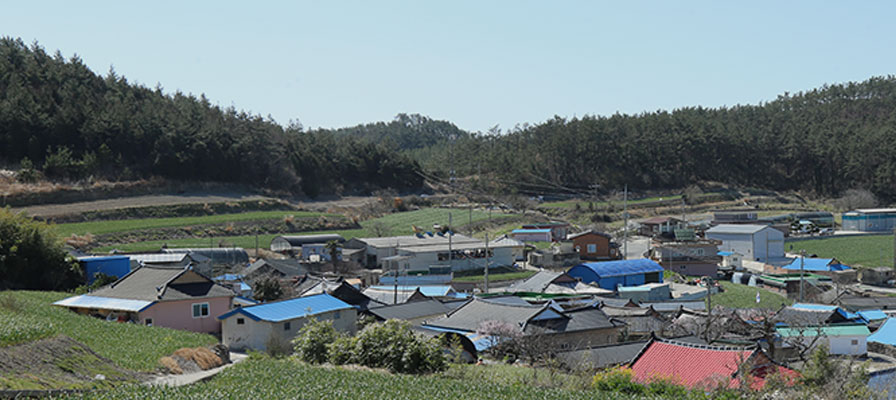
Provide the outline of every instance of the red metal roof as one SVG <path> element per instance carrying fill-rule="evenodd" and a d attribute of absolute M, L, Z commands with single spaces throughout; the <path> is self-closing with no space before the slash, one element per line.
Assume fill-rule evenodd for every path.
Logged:
<path fill-rule="evenodd" d="M 754 349 L 725 348 L 654 340 L 647 345 L 631 366 L 636 382 L 647 383 L 655 379 L 666 379 L 689 388 L 701 387 L 708 388 L 723 386 L 736 386 L 740 383 L 734 378 L 739 366 L 748 361 L 757 367 L 751 369 L 750 388 L 759 389 L 763 387 L 768 373 L 777 370 L 791 385 L 797 375 L 795 371 L 771 363 L 765 355 Z"/>

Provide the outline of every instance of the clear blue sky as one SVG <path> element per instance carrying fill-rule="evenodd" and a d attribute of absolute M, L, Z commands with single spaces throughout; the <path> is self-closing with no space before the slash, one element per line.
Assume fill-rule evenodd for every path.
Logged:
<path fill-rule="evenodd" d="M 504 130 L 523 122 L 536 123 L 557 115 L 632 113 L 699 105 L 708 106 L 751 104 L 774 99 L 778 94 L 811 89 L 829 83 L 864 80 L 872 76 L 896 73 L 896 2 L 770 1 L 548 1 L 327 1 L 305 2 L 148 1 L 140 2 L 19 1 L 5 4 L 0 12 L 0 34 L 38 42 L 51 53 L 58 49 L 67 57 L 77 53 L 94 71 L 105 74 L 111 65 L 128 79 L 152 87 L 159 82 L 166 92 L 204 93 L 214 103 L 273 117 L 282 124 L 297 118 L 307 127 L 337 127 L 390 119 L 397 113 L 418 113 L 454 122 L 463 129 L 483 131 L 498 123 Z"/>

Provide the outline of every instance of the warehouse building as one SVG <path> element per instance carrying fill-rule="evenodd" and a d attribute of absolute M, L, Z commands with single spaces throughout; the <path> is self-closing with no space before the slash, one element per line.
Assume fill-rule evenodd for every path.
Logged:
<path fill-rule="evenodd" d="M 745 259 L 766 262 L 784 257 L 784 233 L 776 229 L 766 225 L 742 224 L 722 224 L 709 229 L 704 233 L 707 239 L 720 240 L 719 251 L 728 251 L 743 254 Z"/>
<path fill-rule="evenodd" d="M 842 214 L 842 229 L 846 231 L 879 232 L 877 231 L 891 231 L 896 229 L 896 208 L 891 208 L 887 209 L 859 209 Z"/>
<path fill-rule="evenodd" d="M 635 260 L 621 260 L 617 261 L 584 263 L 573 267 L 566 274 L 587 284 L 594 284 L 604 289 L 617 290 L 617 286 L 636 286 L 651 283 L 662 283 L 664 268 L 650 259 L 637 259 Z"/>

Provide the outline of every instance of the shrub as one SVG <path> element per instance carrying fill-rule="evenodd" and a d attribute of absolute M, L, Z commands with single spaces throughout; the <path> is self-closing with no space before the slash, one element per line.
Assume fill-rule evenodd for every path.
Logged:
<path fill-rule="evenodd" d="M 353 362 L 353 352 L 356 344 L 354 338 L 346 336 L 339 336 L 331 343 L 327 344 L 327 354 L 329 362 L 335 365 L 341 365 L 348 364 Z"/>
<path fill-rule="evenodd" d="M 314 364 L 326 362 L 328 358 L 328 345 L 334 342 L 340 335 L 333 326 L 332 321 L 321 321 L 311 320 L 300 329 L 296 337 L 292 342 L 295 353 L 304 361 Z"/>
<path fill-rule="evenodd" d="M 445 366 L 444 357 L 439 344 L 431 339 L 418 337 L 411 329 L 408 323 L 396 320 L 389 320 L 384 323 L 367 326 L 356 338 L 353 354 L 353 360 L 362 365 L 377 368 L 388 368 L 391 372 L 408 373 L 424 373 L 444 370 Z"/>
<path fill-rule="evenodd" d="M 596 389 L 603 391 L 619 392 L 632 395 L 644 393 L 646 388 L 633 380 L 633 372 L 627 368 L 617 367 L 600 372 L 595 375 L 592 382 L 592 386 Z"/>

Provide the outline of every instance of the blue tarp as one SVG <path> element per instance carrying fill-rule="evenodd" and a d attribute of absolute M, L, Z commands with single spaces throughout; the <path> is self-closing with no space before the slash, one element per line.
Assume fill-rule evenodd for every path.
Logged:
<path fill-rule="evenodd" d="M 807 271 L 825 271 L 829 272 L 846 270 L 851 268 L 849 266 L 838 263 L 834 263 L 834 259 L 830 258 L 804 258 L 802 270 Z M 799 257 L 793 260 L 790 264 L 783 267 L 786 269 L 799 271 L 801 268 L 801 261 Z"/>
<path fill-rule="evenodd" d="M 881 343 L 889 345 L 896 345 L 896 318 L 888 318 L 877 331 L 868 336 L 867 341 Z"/>
<path fill-rule="evenodd" d="M 333 311 L 352 308 L 354 307 L 328 294 L 320 294 L 309 296 L 251 306 L 237 308 L 218 317 L 219 321 L 238 313 L 243 314 L 256 321 L 261 320 L 271 322 L 285 321 L 303 317 L 310 316 Z"/>

